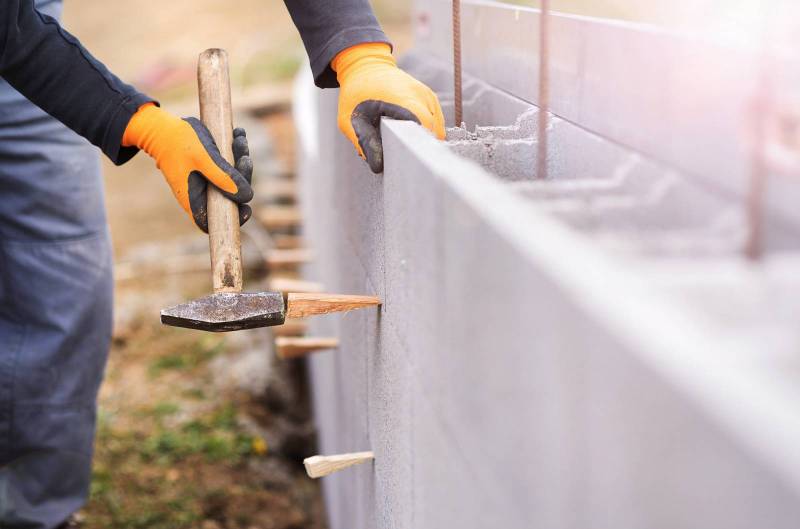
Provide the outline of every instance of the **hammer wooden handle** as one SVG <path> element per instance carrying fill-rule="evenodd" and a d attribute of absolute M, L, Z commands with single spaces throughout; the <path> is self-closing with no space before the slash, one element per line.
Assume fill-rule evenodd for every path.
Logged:
<path fill-rule="evenodd" d="M 207 198 L 207 208 L 212 276 L 214 292 L 240 292 L 242 288 L 242 265 L 238 206 L 221 194 L 217 188 L 209 183 Z M 198 71 L 199 99 L 201 120 L 209 130 L 223 158 L 233 165 L 234 159 L 232 150 L 233 136 L 232 110 L 228 61 L 227 53 L 221 49 L 208 49 L 199 56 Z"/>

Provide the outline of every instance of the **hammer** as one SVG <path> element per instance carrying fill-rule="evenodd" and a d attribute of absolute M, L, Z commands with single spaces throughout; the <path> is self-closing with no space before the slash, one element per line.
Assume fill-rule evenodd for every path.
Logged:
<path fill-rule="evenodd" d="M 162 310 L 160 319 L 164 325 L 216 332 L 223 332 L 281 325 L 288 319 L 333 312 L 342 312 L 381 304 L 377 297 L 307 293 L 303 294 L 288 293 L 285 304 L 283 294 L 279 292 L 242 292 L 242 263 L 238 207 L 212 185 L 208 185 L 207 206 L 213 294 L 199 299 Z M 222 156 L 230 163 L 234 163 L 232 148 L 233 128 L 229 73 L 227 53 L 220 49 L 210 49 L 200 55 L 198 66 L 200 117 L 210 132 Z"/>

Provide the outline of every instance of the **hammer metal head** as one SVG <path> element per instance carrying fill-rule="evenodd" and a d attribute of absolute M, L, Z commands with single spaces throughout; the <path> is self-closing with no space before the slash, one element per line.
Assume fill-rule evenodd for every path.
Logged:
<path fill-rule="evenodd" d="M 278 292 L 226 292 L 213 294 L 203 298 L 162 310 L 161 315 L 162 324 L 179 327 L 216 332 L 224 332 L 280 325 L 285 322 L 285 308 L 282 294 Z"/>

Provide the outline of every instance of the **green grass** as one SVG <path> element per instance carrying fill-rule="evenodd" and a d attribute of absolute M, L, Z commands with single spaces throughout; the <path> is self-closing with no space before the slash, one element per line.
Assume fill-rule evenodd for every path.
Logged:
<path fill-rule="evenodd" d="M 200 339 L 186 347 L 160 356 L 151 363 L 148 370 L 151 377 L 155 378 L 167 371 L 189 371 L 203 365 L 215 357 L 223 350 L 225 343 L 224 339 L 206 336 Z"/>
<path fill-rule="evenodd" d="M 199 388 L 192 388 L 186 389 L 181 392 L 181 397 L 192 400 L 205 400 L 206 396 L 205 389 L 197 387 Z"/>
<path fill-rule="evenodd" d="M 144 462 L 154 462 L 163 466 L 170 466 L 198 455 L 205 461 L 213 463 L 222 462 L 237 464 L 253 452 L 254 438 L 241 431 L 236 420 L 236 411 L 231 404 L 224 405 L 213 411 L 192 419 L 177 427 L 165 424 L 165 419 L 178 411 L 172 403 L 161 403 L 149 411 L 155 422 L 154 432 L 142 444 L 139 455 Z"/>
<path fill-rule="evenodd" d="M 149 415 L 157 418 L 162 419 L 170 416 L 175 414 L 180 411 L 180 406 L 173 402 L 159 402 L 151 408 L 143 411 L 143 414 Z"/>
<path fill-rule="evenodd" d="M 180 405 L 170 400 L 137 410 L 136 415 L 139 428 L 135 431 L 114 427 L 115 416 L 102 412 L 98 424 L 98 455 L 93 473 L 91 489 L 91 515 L 96 520 L 104 520 L 107 526 L 116 529 L 189 529 L 206 517 L 207 503 L 213 500 L 213 491 L 204 490 L 190 481 L 166 479 L 170 472 L 199 466 L 222 465 L 227 468 L 235 468 L 248 458 L 263 455 L 257 446 L 263 442 L 243 431 L 237 422 L 235 409 L 230 402 L 195 416 L 181 424 L 174 424 L 175 416 L 181 412 Z"/>

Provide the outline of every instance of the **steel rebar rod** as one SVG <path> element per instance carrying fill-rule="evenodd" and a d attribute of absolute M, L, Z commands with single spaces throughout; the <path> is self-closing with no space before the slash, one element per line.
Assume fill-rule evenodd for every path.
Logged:
<path fill-rule="evenodd" d="M 763 7 L 761 13 L 761 36 L 760 70 L 758 84 L 755 91 L 752 111 L 752 142 L 750 152 L 750 178 L 746 201 L 747 236 L 743 251 L 745 257 L 754 262 L 760 260 L 764 251 L 764 222 L 767 179 L 769 170 L 766 158 L 767 127 L 768 115 L 772 108 L 772 79 L 770 53 L 772 37 L 768 30 L 767 8 Z"/>
<path fill-rule="evenodd" d="M 546 180 L 548 171 L 547 157 L 548 149 L 548 137 L 547 132 L 549 117 L 549 24 L 550 0 L 541 0 L 541 6 L 539 26 L 539 84 L 538 88 L 539 96 L 538 100 L 539 108 L 537 147 L 537 167 L 536 178 Z"/>
<path fill-rule="evenodd" d="M 463 103 L 462 80 L 461 31 L 461 4 L 460 0 L 452 0 L 453 43 L 454 63 L 454 92 L 455 110 L 454 125 L 459 128 L 463 122 Z"/>
<path fill-rule="evenodd" d="M 750 179 L 746 202 L 747 238 L 745 242 L 744 253 L 747 258 L 753 261 L 759 260 L 763 252 L 764 208 L 767 180 L 767 166 L 765 158 L 765 128 L 766 114 L 768 110 L 768 89 L 763 85 L 767 84 L 764 81 L 757 97 L 754 110 L 753 129 L 753 144 L 751 148 Z"/>

